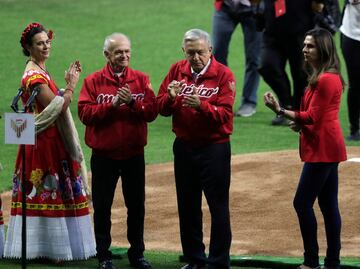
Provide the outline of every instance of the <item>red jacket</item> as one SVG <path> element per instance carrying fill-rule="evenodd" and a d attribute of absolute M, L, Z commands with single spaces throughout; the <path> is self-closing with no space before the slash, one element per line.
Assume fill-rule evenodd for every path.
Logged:
<path fill-rule="evenodd" d="M 134 70 L 129 67 L 125 69 L 123 78 L 115 77 L 109 63 L 101 70 L 97 71 L 85 78 L 79 97 L 78 104 L 78 114 L 81 121 L 86 125 L 85 138 L 86 143 L 93 151 L 96 154 L 115 159 L 126 159 L 136 155 L 144 153 L 144 147 L 147 142 L 147 122 L 153 121 L 157 115 L 156 99 L 147 75 L 141 72 Z M 112 100 L 116 94 L 118 89 L 127 83 L 132 93 L 132 96 L 135 101 L 131 107 L 124 104 L 115 108 L 112 105 Z"/>
<path fill-rule="evenodd" d="M 218 63 L 213 56 L 208 71 L 195 82 L 192 77 L 190 65 L 187 60 L 180 61 L 171 66 L 170 70 L 161 84 L 157 98 L 160 115 L 167 116 L 172 115 L 173 131 L 177 137 L 192 146 L 200 146 L 215 143 L 220 143 L 228 141 L 233 129 L 233 107 L 235 95 L 235 82 L 233 74 L 227 66 Z M 182 106 L 183 95 L 191 95 L 193 85 L 197 88 L 201 103 L 199 110 L 192 108 Z M 179 81 L 183 79 L 186 81 L 178 95 L 173 102 L 168 98 L 167 87 L 172 80 Z"/>
<path fill-rule="evenodd" d="M 300 112 L 296 112 L 296 121 L 302 125 L 300 139 L 300 156 L 303 161 L 308 162 L 339 162 L 347 159 L 346 150 L 338 116 L 342 92 L 342 84 L 338 74 L 330 73 L 323 73 L 320 77 L 315 87 L 306 89 L 301 104 Z"/>

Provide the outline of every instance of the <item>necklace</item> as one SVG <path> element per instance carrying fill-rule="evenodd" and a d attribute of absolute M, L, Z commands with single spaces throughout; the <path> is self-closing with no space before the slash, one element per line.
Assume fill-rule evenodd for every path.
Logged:
<path fill-rule="evenodd" d="M 29 61 L 28 59 L 28 63 L 30 60 L 32 62 L 47 74 L 49 75 L 49 73 L 46 69 L 41 66 L 35 61 L 30 59 Z"/>

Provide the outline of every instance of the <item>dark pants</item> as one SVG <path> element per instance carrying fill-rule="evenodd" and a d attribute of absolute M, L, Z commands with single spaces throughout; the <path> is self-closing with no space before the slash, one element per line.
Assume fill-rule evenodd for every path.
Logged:
<path fill-rule="evenodd" d="M 360 41 L 354 40 L 342 35 L 341 38 L 341 46 L 346 65 L 348 77 L 348 93 L 347 98 L 348 110 L 348 114 L 350 125 L 350 130 L 351 134 L 355 134 L 359 132 L 360 108 L 360 78 L 359 74 L 360 66 Z"/>
<path fill-rule="evenodd" d="M 111 242 L 111 209 L 113 201 L 115 189 L 120 175 L 121 177 L 122 187 L 125 204 L 127 208 L 127 236 L 130 246 L 128 253 L 128 257 L 130 261 L 138 258 L 143 257 L 144 248 L 143 233 L 144 229 L 145 199 L 145 170 L 144 155 L 138 156 L 125 160 L 115 160 L 99 156 L 93 154 L 91 158 L 92 184 L 92 193 L 94 213 L 94 225 L 97 254 L 99 261 L 111 259 L 111 253 L 109 249 Z"/>
<path fill-rule="evenodd" d="M 229 252 L 231 243 L 231 233 L 229 207 L 230 165 L 231 151 L 229 142 L 221 144 L 214 144 L 195 149 L 187 147 L 182 141 L 176 138 L 173 147 L 178 209 L 179 213 L 181 241 L 184 255 L 189 263 L 203 264 L 208 263 L 209 268 L 224 268 L 228 269 L 230 264 Z M 208 258 L 206 258 L 203 240 L 202 204 L 202 192 L 204 192 L 209 208 L 211 216 L 211 231 L 209 253 Z"/>
<path fill-rule="evenodd" d="M 307 84 L 307 80 L 305 72 L 303 70 L 303 55 L 302 50 L 303 46 L 304 36 L 301 34 L 290 36 L 286 36 L 276 37 L 268 35 L 265 33 L 263 39 L 263 46 L 261 52 L 261 59 L 259 71 L 264 80 L 271 88 L 274 91 L 278 98 L 281 106 L 288 108 L 292 107 L 298 110 L 300 106 L 301 97 Z M 289 61 L 293 87 L 293 97 L 291 93 L 291 83 L 286 72 L 286 62 Z"/>
<path fill-rule="evenodd" d="M 317 221 L 314 212 L 313 205 L 317 197 L 318 201 L 324 219 L 327 243 L 327 250 L 324 265 L 333 268 L 339 268 L 340 261 L 339 259 L 341 244 L 340 240 L 341 226 L 341 219 L 338 206 L 338 163 L 305 163 L 303 168 L 298 187 L 294 200 L 294 206 L 298 216 L 304 247 L 304 264 L 311 267 L 317 267 L 319 264 L 319 255 L 318 257 L 319 248 L 317 238 Z"/>

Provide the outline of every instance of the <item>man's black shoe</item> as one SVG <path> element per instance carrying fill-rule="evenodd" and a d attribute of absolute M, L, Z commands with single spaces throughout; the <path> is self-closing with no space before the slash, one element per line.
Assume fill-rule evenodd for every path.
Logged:
<path fill-rule="evenodd" d="M 203 265 L 201 265 L 189 263 L 190 264 L 187 264 L 180 269 L 205 269 L 205 266 Z"/>
<path fill-rule="evenodd" d="M 99 262 L 99 264 L 98 269 L 116 269 L 116 268 L 113 263 L 112 260 L 105 260 L 101 262 Z"/>
<path fill-rule="evenodd" d="M 141 258 L 134 260 L 130 261 L 130 263 L 131 267 L 141 269 L 150 269 L 152 268 L 151 264 L 142 257 L 143 258 Z"/>

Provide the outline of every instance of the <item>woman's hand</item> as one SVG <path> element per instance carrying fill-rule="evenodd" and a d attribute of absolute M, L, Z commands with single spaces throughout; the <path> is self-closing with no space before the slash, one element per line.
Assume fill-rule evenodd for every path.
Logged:
<path fill-rule="evenodd" d="M 66 72 L 65 70 L 65 80 L 67 84 L 67 87 L 65 88 L 71 88 L 69 89 L 74 90 L 78 81 L 82 70 L 80 62 L 78 60 L 73 63 L 71 63 L 69 68 Z"/>
<path fill-rule="evenodd" d="M 264 95 L 264 104 L 268 107 L 273 111 L 276 113 L 278 113 L 280 110 L 280 106 L 278 102 L 274 96 L 271 92 L 266 92 Z"/>
<path fill-rule="evenodd" d="M 300 132 L 301 130 L 301 126 L 297 123 L 294 121 L 290 121 L 289 124 L 289 128 L 295 132 Z"/>

